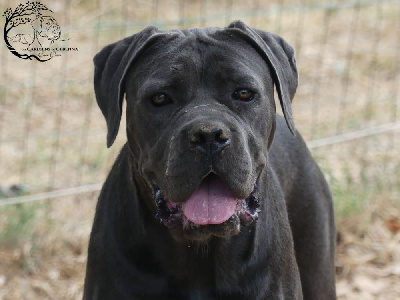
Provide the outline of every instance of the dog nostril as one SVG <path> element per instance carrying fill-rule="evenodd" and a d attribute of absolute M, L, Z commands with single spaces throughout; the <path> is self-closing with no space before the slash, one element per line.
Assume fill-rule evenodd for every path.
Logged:
<path fill-rule="evenodd" d="M 215 141 L 222 145 L 228 143 L 229 141 L 229 136 L 225 131 L 221 130 L 220 130 L 216 133 L 215 137 Z"/>
<path fill-rule="evenodd" d="M 191 144 L 204 144 L 206 143 L 206 139 L 204 135 L 201 133 L 195 133 L 190 136 L 190 140 Z"/>

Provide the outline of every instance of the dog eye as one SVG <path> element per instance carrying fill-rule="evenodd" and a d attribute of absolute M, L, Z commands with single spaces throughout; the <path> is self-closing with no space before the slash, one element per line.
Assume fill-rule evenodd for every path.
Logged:
<path fill-rule="evenodd" d="M 233 99 L 247 102 L 253 100 L 255 93 L 250 90 L 246 89 L 237 89 L 232 95 L 232 97 Z"/>
<path fill-rule="evenodd" d="M 152 100 L 152 104 L 157 107 L 163 106 L 171 103 L 172 102 L 171 99 L 165 94 L 161 93 L 153 96 L 151 102 Z"/>

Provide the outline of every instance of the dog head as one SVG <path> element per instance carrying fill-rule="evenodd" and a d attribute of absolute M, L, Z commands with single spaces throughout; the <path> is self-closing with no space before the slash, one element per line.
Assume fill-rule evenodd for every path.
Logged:
<path fill-rule="evenodd" d="M 281 37 L 249 27 L 237 20 L 225 28 L 214 28 L 161 31 L 154 27 L 148 27 L 141 32 L 116 43 L 107 46 L 94 57 L 95 71 L 94 83 L 97 102 L 105 117 L 108 129 L 107 140 L 108 148 L 112 145 L 118 132 L 122 111 L 122 103 L 125 93 L 127 102 L 127 136 L 134 163 L 133 169 L 139 179 L 143 196 L 149 208 L 164 225 L 182 231 L 187 239 L 207 239 L 210 235 L 225 236 L 239 232 L 240 226 L 252 223 L 257 217 L 259 202 L 257 190 L 257 182 L 267 163 L 267 152 L 273 138 L 275 126 L 274 84 L 277 91 L 287 124 L 293 135 L 295 131 L 291 108 L 291 103 L 297 87 L 298 79 L 294 51 Z"/>

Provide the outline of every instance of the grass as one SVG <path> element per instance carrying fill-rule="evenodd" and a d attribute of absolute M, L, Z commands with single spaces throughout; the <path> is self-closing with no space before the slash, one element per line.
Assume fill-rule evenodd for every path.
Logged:
<path fill-rule="evenodd" d="M 34 203 L 27 203 L 25 204 L 20 204 L 4 206 L 0 207 L 0 245 L 8 247 L 15 247 L 19 243 L 27 238 L 33 238 L 34 228 L 34 223 L 38 215 L 38 213 L 42 208 L 42 204 Z"/>
<path fill-rule="evenodd" d="M 353 215 L 357 215 L 361 213 L 365 210 L 365 206 L 368 202 L 369 194 L 366 190 L 358 185 L 353 183 L 346 186 L 337 181 L 330 184 L 331 191 L 334 199 L 336 216 L 339 220 Z"/>

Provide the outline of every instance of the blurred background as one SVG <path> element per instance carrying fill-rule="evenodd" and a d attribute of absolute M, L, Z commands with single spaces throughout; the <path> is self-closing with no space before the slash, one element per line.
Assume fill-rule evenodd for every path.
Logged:
<path fill-rule="evenodd" d="M 338 229 L 337 286 L 339 299 L 400 299 L 400 58 L 400 0 L 284 0 L 279 1 L 243 0 L 200 1 L 196 0 L 107 1 L 103 0 L 42 0 L 49 10 L 43 15 L 52 15 L 60 25 L 62 46 L 78 49 L 63 52 L 46 62 L 22 59 L 12 54 L 2 39 L 0 50 L 0 299 L 81 299 L 86 260 L 87 244 L 99 189 L 126 138 L 125 131 L 121 129 L 117 140 L 111 149 L 106 148 L 106 124 L 94 98 L 92 57 L 105 45 L 137 32 L 150 24 L 165 29 L 212 26 L 224 27 L 237 18 L 251 26 L 281 35 L 296 49 L 300 83 L 293 104 L 296 125 L 325 174 L 334 196 Z M 27 2 L 0 0 L 0 13 L 5 12 Z M 5 24 L 7 17 L 3 15 L 1 25 Z"/>

